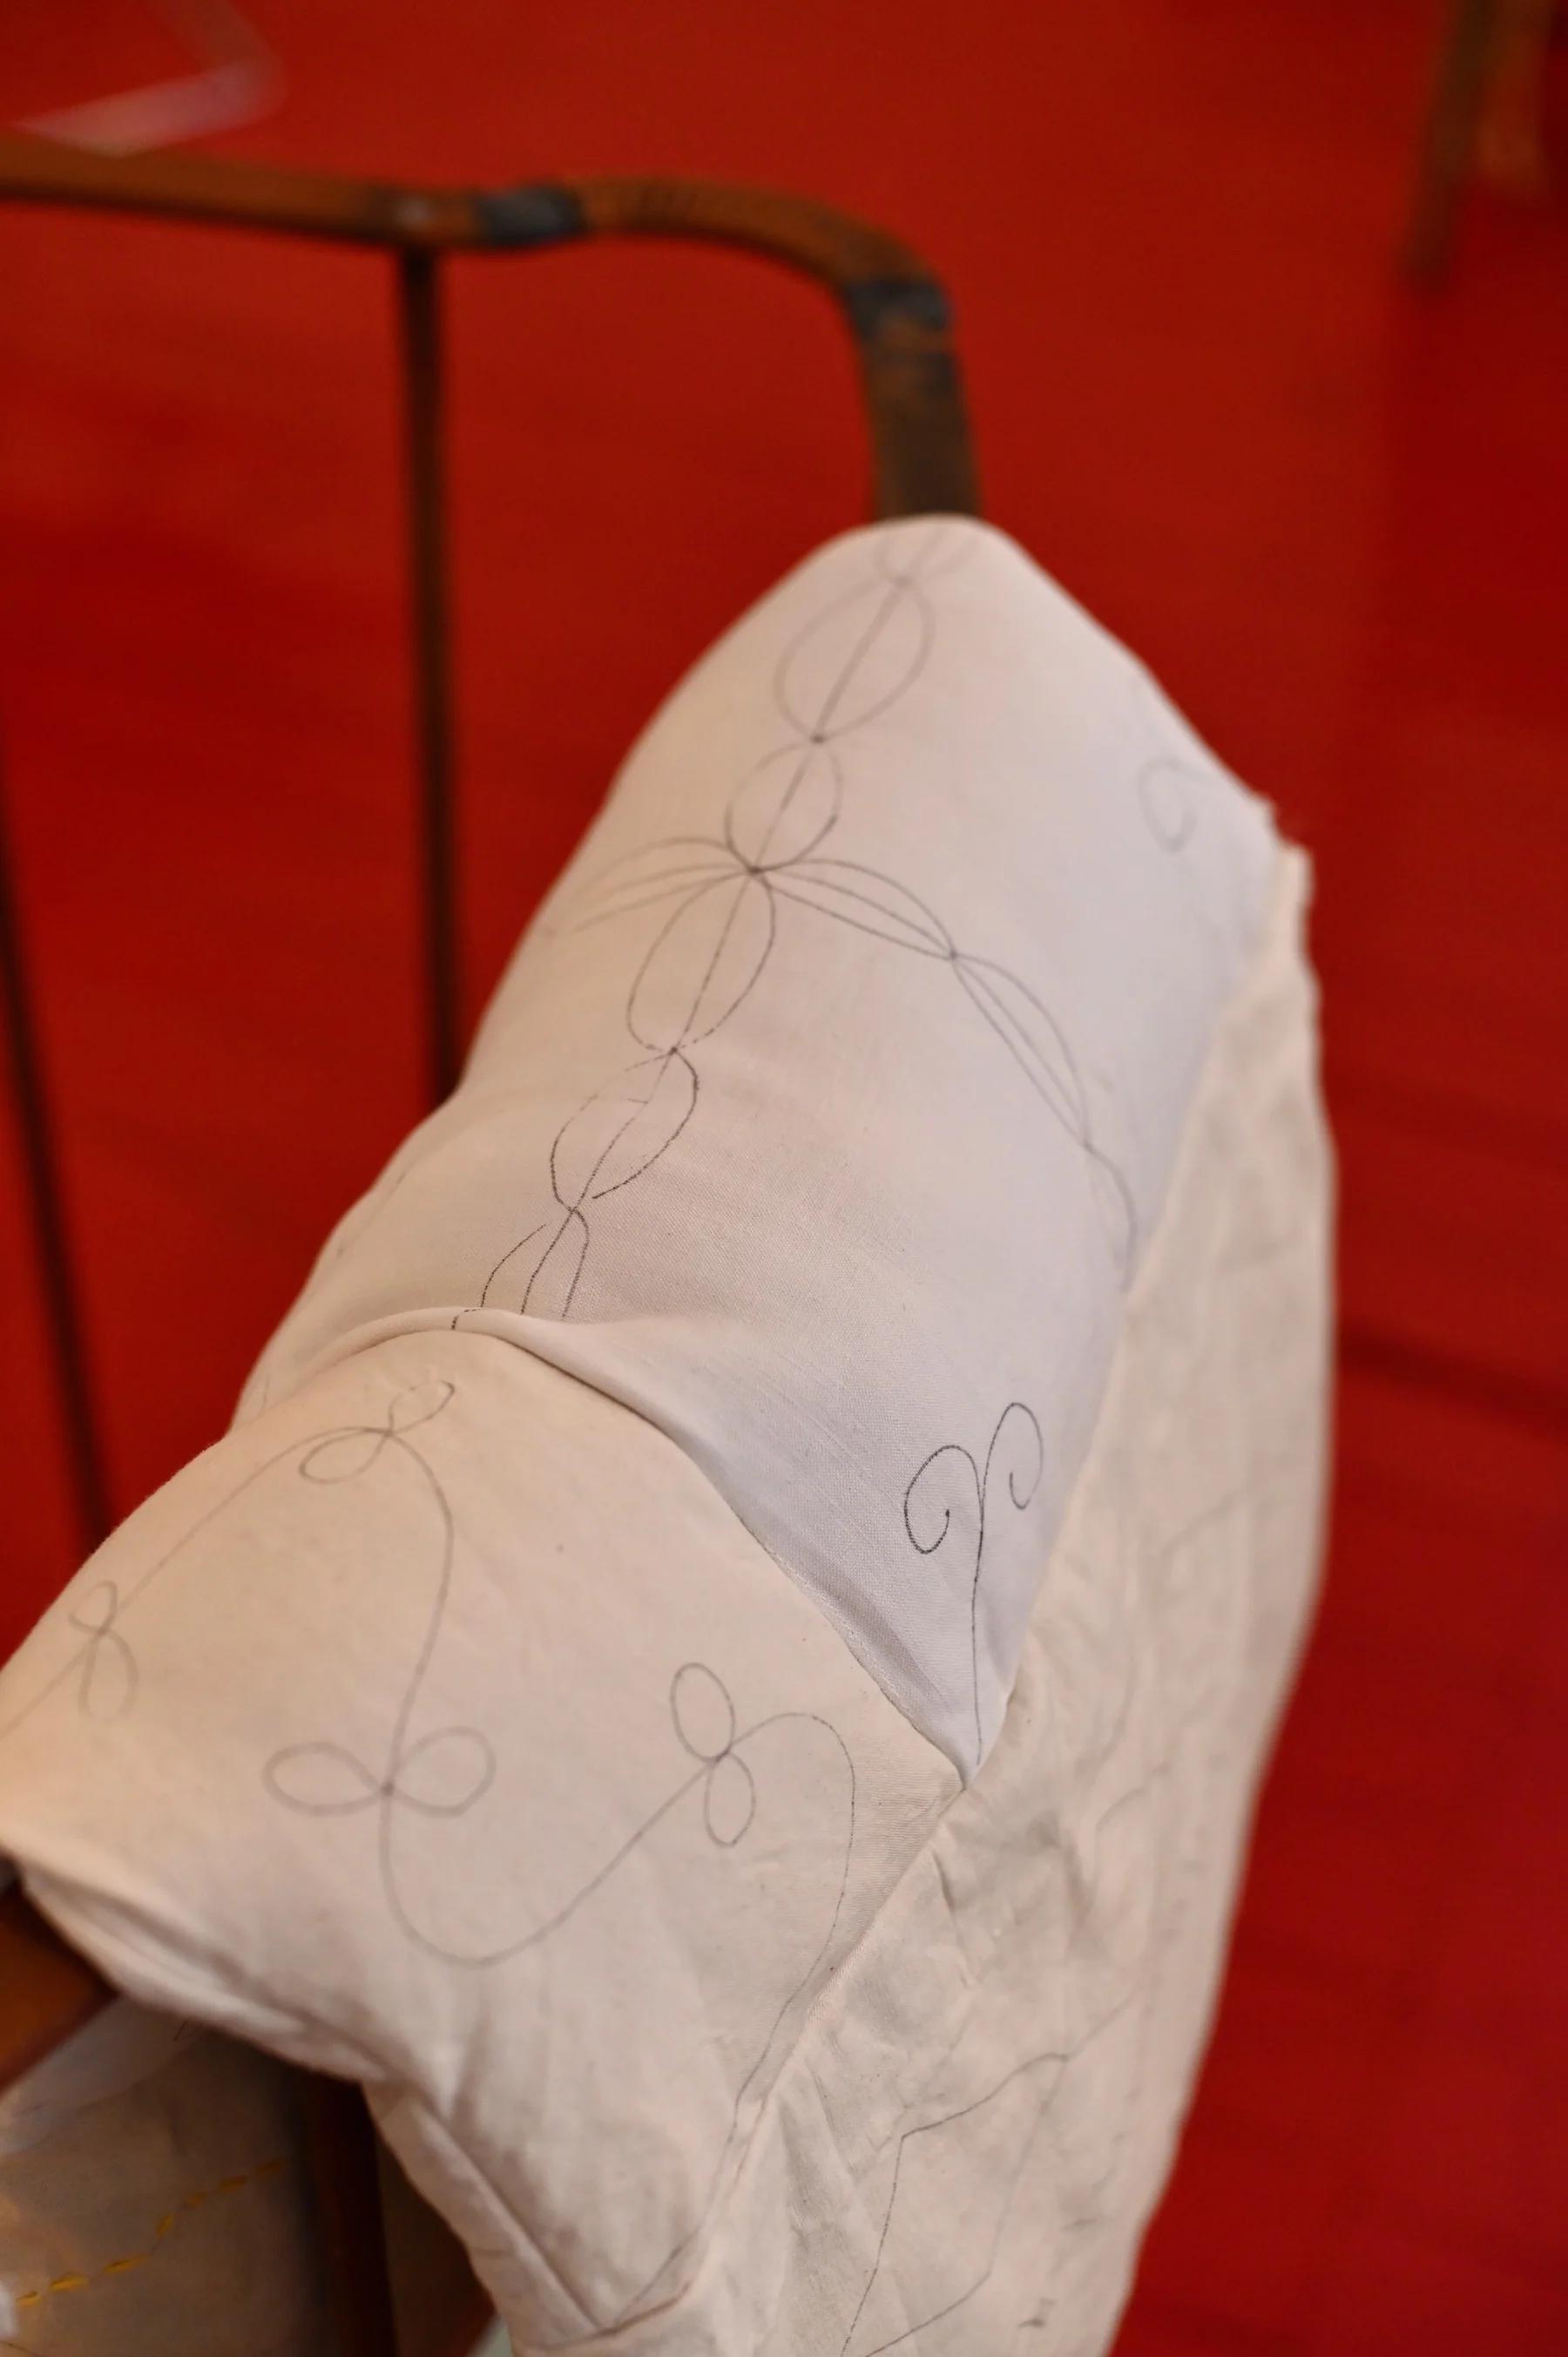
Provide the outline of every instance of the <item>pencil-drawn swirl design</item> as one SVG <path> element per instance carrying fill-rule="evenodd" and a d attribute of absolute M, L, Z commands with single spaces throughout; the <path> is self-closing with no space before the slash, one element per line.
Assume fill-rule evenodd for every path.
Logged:
<path fill-rule="evenodd" d="M 1192 763 L 1164 753 L 1142 763 L 1137 775 L 1137 790 L 1148 830 L 1162 850 L 1174 855 L 1185 849 L 1197 823 L 1196 791 L 1206 781 Z"/>
<path fill-rule="evenodd" d="M 787 1987 L 733 2096 L 725 2126 L 687 2226 L 663 2257 L 595 2329 L 620 2328 L 677 2297 L 700 2257 L 701 2239 L 724 2190 L 726 2169 L 744 2154 L 760 2121 L 770 2061 L 780 2050 L 780 2040 L 824 1975 L 836 1966 L 834 1953 L 848 1889 L 856 1828 L 856 1774 L 853 1758 L 835 1727 L 813 1711 L 769 1713 L 741 1729 L 726 1686 L 707 1665 L 695 1662 L 681 1665 L 671 1684 L 670 1710 L 676 1740 L 697 1765 L 640 1824 L 548 1929 L 553 1929 L 603 1886 L 625 1859 L 690 1797 L 701 1792 L 701 1822 L 706 1840 L 721 1852 L 736 1849 L 750 1831 L 758 1804 L 755 1777 L 744 1753 L 771 1730 L 789 1729 L 805 1767 L 807 1748 L 832 1760 L 843 1783 L 843 1845 L 829 1874 L 827 1921 L 799 1973 L 791 1968 Z M 797 1806 L 799 1787 L 793 1776 L 786 1798 Z"/>
<path fill-rule="evenodd" d="M 755 2130 L 768 2068 L 786 2028 L 832 1962 L 847 1892 L 855 1835 L 856 1778 L 853 1757 L 832 1722 L 809 1710 L 768 1713 L 742 1729 L 730 1692 L 711 1666 L 693 1660 L 679 1665 L 670 1683 L 669 1709 L 675 1743 L 693 1764 L 638 1821 L 567 1900 L 500 1943 L 458 1948 L 417 1916 L 403 1884 L 396 1837 L 400 1812 L 457 1817 L 473 1806 L 493 1780 L 494 1763 L 488 1743 L 472 1728 L 448 1726 L 411 1740 L 413 1706 L 434 1649 L 450 1572 L 450 1520 L 444 1508 L 439 1516 L 441 1557 L 431 1627 L 400 1702 L 385 1751 L 374 1760 L 331 1740 L 286 1746 L 267 1762 L 263 1780 L 276 1800 L 308 1815 L 332 1816 L 376 1811 L 378 1868 L 389 1910 L 405 1935 L 427 1953 L 452 1967 L 487 1970 L 521 1958 L 564 1931 L 683 1803 L 699 1797 L 702 1835 L 716 1851 L 734 1851 L 745 1841 L 757 1814 L 757 1788 L 746 1750 L 771 1730 L 789 1729 L 831 1759 L 843 1783 L 843 1846 L 827 1887 L 828 1918 L 801 1970 L 793 1972 L 735 2093 L 693 2215 L 682 2232 L 612 2313 L 597 2312 L 581 2291 L 571 2291 L 585 2332 L 547 2344 L 561 2350 L 624 2324 L 673 2296 L 722 2191 L 725 2169 Z M 355 1468 L 334 1454 L 331 1478 L 351 1478 Z M 564 2267 L 557 2262 L 553 2273 L 566 2286 Z"/>
<path fill-rule="evenodd" d="M 423 1633 L 380 1749 L 359 1749 L 329 1738 L 283 1746 L 265 1763 L 263 1781 L 274 1798 L 295 1811 L 321 1818 L 375 1813 L 380 1878 L 390 1911 L 408 1938 L 427 1953 L 456 1967 L 489 1968 L 520 1957 L 558 1930 L 683 1799 L 700 1792 L 702 1822 L 709 1841 L 725 1850 L 742 1842 L 755 1817 L 757 1792 L 745 1749 L 768 1728 L 786 1724 L 821 1729 L 835 1746 L 848 1776 L 848 1827 L 843 1877 L 828 1939 L 835 1929 L 847 1878 L 854 1814 L 854 1764 L 831 1723 L 807 1712 L 774 1713 L 738 1731 L 735 1706 L 721 1680 L 704 1663 L 686 1663 L 676 1671 L 670 1690 L 670 1715 L 678 1746 L 696 1763 L 618 1846 L 569 1902 L 502 1942 L 462 1948 L 445 1940 L 416 1914 L 405 1893 L 397 1837 L 400 1816 L 457 1817 L 467 1813 L 492 1786 L 497 1764 L 491 1742 L 478 1728 L 456 1723 L 414 1733 L 420 1698 L 438 1645 L 452 1588 L 456 1526 L 445 1486 L 397 1415 L 396 1401 L 385 1425 L 331 1434 L 307 1447 L 297 1471 L 317 1483 L 354 1480 L 369 1471 L 387 1449 L 415 1468 L 430 1507 L 431 1591 Z M 439 1411 L 426 1406 L 421 1420 Z"/>
<path fill-rule="evenodd" d="M 413 1738 L 414 1706 L 435 1645 L 450 1583 L 453 1523 L 434 1475 L 439 1555 L 430 1624 L 381 1755 L 369 1758 L 332 1739 L 287 1746 L 267 1761 L 263 1781 L 278 1801 L 306 1814 L 326 1816 L 376 1812 L 378 1871 L 389 1910 L 409 1941 L 447 1966 L 485 1971 L 521 1959 L 563 1932 L 682 1803 L 699 1797 L 702 1835 L 717 1851 L 735 1851 L 751 1830 L 757 1806 L 757 1779 L 746 1753 L 768 1730 L 789 1728 L 829 1755 L 843 1780 L 843 1849 L 826 1898 L 831 1900 L 827 1922 L 803 1966 L 790 1980 L 736 2089 L 693 2219 L 612 2314 L 597 2313 L 582 2291 L 571 2291 L 586 2330 L 550 2345 L 562 2349 L 620 2325 L 673 2296 L 723 2190 L 725 2168 L 754 2133 L 768 2067 L 787 2026 L 831 1963 L 847 1892 L 854 1841 L 856 1779 L 853 1757 L 832 1723 L 810 1710 L 768 1713 L 742 1729 L 727 1686 L 706 1663 L 681 1663 L 670 1683 L 669 1709 L 675 1743 L 693 1764 L 614 1846 L 570 1899 L 501 1942 L 459 1947 L 422 1920 L 404 1888 L 397 1840 L 403 1813 L 457 1817 L 476 1804 L 493 1780 L 495 1763 L 488 1740 L 473 1728 L 452 1725 Z M 330 1478 L 350 1478 L 355 1467 L 340 1458 L 334 1445 Z M 394 1434 L 390 1445 L 410 1446 Z"/>
<path fill-rule="evenodd" d="M 381 1421 L 336 1426 L 291 1443 L 265 1458 L 124 1587 L 106 1578 L 64 1603 L 62 1620 L 82 1641 L 54 1673 L 0 1727 L 0 1741 L 20 1727 L 62 1686 L 76 1679 L 78 1706 L 83 1716 L 107 1722 L 128 1714 L 138 1697 L 138 1663 L 124 1630 L 130 1612 L 174 1564 L 259 1481 L 294 1458 L 300 1477 L 317 1482 L 346 1480 L 371 1471 L 390 1447 L 408 1448 L 407 1433 L 444 1411 L 454 1394 L 454 1385 L 444 1381 L 405 1387 L 392 1398 Z"/>
<path fill-rule="evenodd" d="M 134 1654 L 119 1627 L 121 1603 L 117 1582 L 105 1578 L 85 1592 L 66 1613 L 69 1625 L 84 1638 L 77 1697 L 79 1710 L 86 1717 L 105 1721 L 118 1718 L 134 1705 L 139 1674 Z"/>
<path fill-rule="evenodd" d="M 739 1850 L 757 1816 L 758 1794 L 754 1760 L 764 1738 L 786 1731 L 799 1754 L 783 1797 L 795 1801 L 814 1751 L 843 1792 L 832 1799 L 843 1844 L 829 1860 L 822 1895 L 826 1919 L 801 1967 L 787 1966 L 788 1987 L 771 2007 L 733 2098 L 693 2216 L 612 2313 L 597 2312 L 556 2263 L 556 2278 L 569 2289 L 589 2340 L 671 2297 L 723 2190 L 726 2165 L 754 2133 L 781 2037 L 832 1961 L 848 1888 L 855 1835 L 856 1776 L 853 1755 L 830 1720 L 805 1708 L 768 1712 L 743 1727 L 725 1681 L 703 1662 L 682 1662 L 670 1679 L 668 1706 L 676 1755 L 671 1783 L 607 1850 L 567 1900 L 539 1912 L 502 1940 L 460 1943 L 433 1921 L 428 1896 L 409 1888 L 401 1835 L 413 1821 L 459 1818 L 475 1807 L 494 1782 L 497 1762 L 488 1736 L 465 1723 L 421 1727 L 419 1707 L 452 1593 L 456 1525 L 445 1484 L 411 1433 L 413 1419 L 394 1404 L 383 1424 L 335 1431 L 306 1444 L 297 1472 L 317 1484 L 360 1480 L 379 1463 L 400 1461 L 413 1469 L 428 1506 L 430 1596 L 418 1648 L 397 1695 L 387 1732 L 380 1744 L 349 1743 L 334 1736 L 285 1746 L 265 1761 L 262 1781 L 276 1802 L 308 1817 L 374 1819 L 376 1869 L 389 1912 L 409 1942 L 449 1968 L 481 1972 L 520 1960 L 566 1931 L 639 1850 L 687 1803 L 694 1803 L 698 1837 L 722 1855 Z M 453 1395 L 445 1383 L 435 1405 L 424 1401 L 418 1421 L 428 1421 Z"/>
<path fill-rule="evenodd" d="M 413 1735 L 412 1723 L 445 1618 L 452 1583 L 456 1528 L 446 1489 L 410 1432 L 444 1410 L 454 1395 L 454 1386 L 443 1382 L 409 1411 L 404 1394 L 392 1403 L 384 1424 L 329 1435 L 307 1446 L 295 1469 L 303 1480 L 327 1486 L 358 1480 L 371 1471 L 389 1452 L 413 1470 L 430 1504 L 437 1543 L 431 1598 L 419 1650 L 405 1682 L 383 1752 L 371 1761 L 335 1740 L 292 1745 L 274 1754 L 263 1770 L 265 1783 L 277 1798 L 309 1815 L 334 1816 L 374 1809 L 380 1819 L 382 1878 L 393 1912 L 402 1916 L 393 1871 L 389 1819 L 398 1811 L 446 1818 L 464 1814 L 493 1782 L 496 1764 L 490 1742 L 478 1728 L 456 1724 Z"/>
<path fill-rule="evenodd" d="M 460 1723 L 419 1728 L 418 1706 L 438 1644 L 453 1582 L 456 1524 L 446 1491 L 394 1404 L 384 1425 L 335 1432 L 307 1446 L 297 1470 L 320 1483 L 358 1480 L 390 1455 L 413 1466 L 429 1505 L 431 1592 L 423 1634 L 380 1747 L 353 1746 L 331 1737 L 285 1746 L 266 1761 L 263 1781 L 277 1802 L 306 1815 L 374 1817 L 377 1872 L 389 1911 L 407 1939 L 435 1959 L 457 1969 L 488 1970 L 521 1958 L 564 1930 L 683 1803 L 697 1800 L 703 1837 L 717 1851 L 731 1852 L 742 1846 L 757 1814 L 757 1789 L 749 1754 L 769 1730 L 789 1729 L 800 1743 L 825 1754 L 843 1781 L 843 1846 L 824 1901 L 831 1901 L 825 1929 L 778 2005 L 737 2090 L 696 2218 L 614 2316 L 595 2316 L 575 2294 L 592 2336 L 665 2297 L 720 2194 L 725 2163 L 751 2130 L 746 2115 L 786 2026 L 830 1962 L 845 1903 L 854 1840 L 856 1778 L 853 1758 L 832 1722 L 807 1709 L 769 1712 L 742 1728 L 728 1688 L 707 1664 L 687 1661 L 674 1671 L 667 1698 L 674 1742 L 690 1764 L 607 1853 L 570 1898 L 499 1941 L 461 1945 L 443 1933 L 407 1889 L 400 1837 L 410 1820 L 461 1817 L 475 1806 L 495 1781 L 496 1760 L 489 1740 L 479 1729 Z M 446 1405 L 453 1387 L 441 1385 L 446 1397 L 423 1410 L 422 1422 Z"/>
<path fill-rule="evenodd" d="M 550 1208 L 507 1247 L 485 1277 L 477 1306 L 500 1301 L 527 1314 L 570 1318 L 591 1246 L 595 1207 L 646 1175 L 674 1145 L 696 1113 L 702 1090 L 699 1048 L 741 1009 L 767 969 L 779 939 L 781 909 L 800 909 L 945 968 L 1049 1113 L 1081 1151 L 1091 1193 L 1121 1283 L 1128 1279 L 1136 1247 L 1136 1217 L 1126 1178 L 1098 1140 L 1089 1097 L 1066 1035 L 1028 983 L 992 958 L 960 945 L 935 910 L 895 877 L 826 850 L 843 812 L 850 740 L 897 705 L 920 677 L 934 641 L 935 614 L 928 585 L 961 560 L 936 528 L 906 554 L 899 540 L 878 544 L 870 576 L 818 615 L 787 644 L 772 675 L 772 702 L 788 739 L 768 751 L 733 790 L 717 834 L 670 835 L 613 860 L 566 905 L 556 930 L 573 935 L 657 909 L 664 913 L 628 985 L 622 1017 L 637 1055 L 584 1100 L 558 1131 L 548 1157 Z"/>
<path fill-rule="evenodd" d="M 1133 738 L 1133 783 L 1141 815 L 1149 836 L 1161 851 L 1174 857 L 1187 850 L 1198 830 L 1202 800 L 1216 783 L 1216 769 L 1197 750 L 1173 749 L 1162 696 L 1155 682 L 1140 663 L 1133 662 L 1127 671 L 1126 724 Z"/>
<path fill-rule="evenodd" d="M 1038 1420 L 1025 1404 L 1015 1399 L 1004 1408 L 988 1441 L 983 1465 L 961 1443 L 945 1443 L 925 1458 L 907 1486 L 903 1502 L 904 1525 L 910 1542 L 922 1555 L 934 1555 L 944 1546 L 954 1528 L 955 1513 L 965 1513 L 972 1503 L 972 1566 L 968 1600 L 974 1764 L 984 1753 L 978 1641 L 979 1609 L 993 1471 L 1004 1437 L 1016 1459 L 1005 1471 L 1006 1492 L 1015 1509 L 1022 1512 L 1032 1502 L 1044 1471 L 1044 1442 Z M 960 1496 L 944 1495 L 955 1475 Z"/>
<path fill-rule="evenodd" d="M 1133 1999 L 1123 1996 L 1080 2036 L 1027 2055 L 971 2100 L 912 2121 L 898 2132 L 878 2238 L 870 2270 L 836 2357 L 887 2357 L 968 2307 L 992 2281 L 1024 2180 L 1069 2070 L 1126 2014 Z M 962 2237 L 930 2238 L 929 2220 L 951 2207 L 950 2187 L 983 2188 L 984 2206 L 978 2250 L 963 2251 Z M 939 2283 L 951 2266 L 958 2278 L 936 2294 L 936 2304 L 890 2334 L 876 2320 L 876 2292 L 889 2267 L 900 2287 L 890 2316 L 908 2317 L 913 2276 Z M 910 2193 L 918 2169 L 926 2180 L 919 2193 Z M 907 2202 L 918 2224 L 911 2230 L 904 2222 Z M 1030 2322 L 1043 2321 L 1038 2305 Z"/>
<path fill-rule="evenodd" d="M 1169 726 L 1157 688 L 1140 666 L 1132 670 L 1129 725 L 1134 742 L 1134 784 L 1143 823 L 1187 909 L 1188 920 L 1209 954 L 1229 961 L 1240 946 L 1223 913 L 1229 902 L 1246 899 L 1246 886 L 1236 867 L 1238 854 L 1233 829 L 1212 823 L 1225 786 L 1224 771 L 1198 747 L 1171 748 Z M 1204 870 L 1234 871 L 1234 889 L 1218 893 Z"/>
<path fill-rule="evenodd" d="M 694 1660 L 676 1665 L 666 1698 L 672 1740 L 669 1782 L 627 1812 L 630 1820 L 565 1901 L 538 1911 L 506 1940 L 462 1946 L 432 1918 L 440 1896 L 411 1884 L 401 1839 L 411 1825 L 456 1822 L 474 1809 L 494 1784 L 499 1761 L 488 1733 L 456 1719 L 425 1725 L 421 1711 L 452 1597 L 459 1533 L 449 1492 L 426 1445 L 426 1433 L 457 1396 L 454 1383 L 436 1379 L 398 1390 L 378 1416 L 308 1433 L 260 1461 L 124 1587 L 104 1579 L 68 1604 L 61 1621 L 81 1639 L 53 1675 L 0 1730 L 6 1734 L 71 1682 L 82 1714 L 105 1721 L 129 1709 L 137 1696 L 137 1666 L 121 1626 L 128 1610 L 259 1482 L 276 1475 L 325 1491 L 401 1476 L 404 1486 L 388 1500 L 402 1520 L 422 1500 L 429 1584 L 413 1657 L 399 1679 L 385 1730 L 376 1742 L 334 1733 L 275 1749 L 261 1767 L 262 1784 L 278 1804 L 309 1819 L 363 1819 L 374 1827 L 376 1871 L 390 1915 L 409 1942 L 450 1968 L 482 1971 L 522 1957 L 565 1931 L 643 1845 L 664 1826 L 679 1830 L 683 1807 L 697 1841 L 721 1858 L 743 1853 L 759 1811 L 759 1775 L 766 1762 L 777 1807 L 758 1883 L 779 1861 L 779 1825 L 810 1787 L 825 1811 L 820 1913 L 795 1914 L 768 1985 L 762 1957 L 756 1960 L 761 2012 L 685 2224 L 668 2247 L 643 2255 L 639 2280 L 611 2313 L 596 2313 L 575 2294 L 588 2339 L 675 2295 L 725 2185 L 726 2168 L 755 2135 L 782 2044 L 836 1956 L 855 1845 L 857 1777 L 853 1755 L 832 1721 L 808 1707 L 764 1712 L 743 1725 L 727 1685 L 710 1665 Z M 521 1908 L 527 1893 L 500 1883 Z"/>

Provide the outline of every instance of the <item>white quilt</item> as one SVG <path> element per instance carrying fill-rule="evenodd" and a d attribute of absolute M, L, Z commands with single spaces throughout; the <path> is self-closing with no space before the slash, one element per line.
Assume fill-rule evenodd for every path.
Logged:
<path fill-rule="evenodd" d="M 1104 2348 L 1176 2135 L 1212 1996 L 1251 1791 L 1301 1630 L 1316 1555 L 1325 1424 L 1329 1191 L 1302 926 L 1305 868 L 1132 661 L 997 533 L 945 519 L 852 533 L 812 557 L 712 652 L 653 723 L 504 981 L 461 1086 L 341 1225 L 250 1385 L 237 1428 L 139 1510 L 86 1568 L 0 1679 L 0 1838 L 60 1927 L 134 1994 L 366 2082 L 388 2140 L 467 2240 L 521 2352 L 569 2346 L 639 2357 L 953 2357 Z"/>

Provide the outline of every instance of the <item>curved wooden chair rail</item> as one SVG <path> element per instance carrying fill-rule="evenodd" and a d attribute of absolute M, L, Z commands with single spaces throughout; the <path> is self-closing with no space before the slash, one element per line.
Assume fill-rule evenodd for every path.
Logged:
<path fill-rule="evenodd" d="M 406 461 L 431 1093 L 438 1100 L 454 1085 L 458 1067 L 457 917 L 442 428 L 441 261 L 447 254 L 530 253 L 583 238 L 617 235 L 694 240 L 746 250 L 814 277 L 837 299 L 857 354 L 872 456 L 872 515 L 978 512 L 975 475 L 949 305 L 940 283 L 918 255 L 895 237 L 823 204 L 760 189 L 659 178 L 583 178 L 473 191 L 364 181 L 190 156 L 111 156 L 21 135 L 0 135 L 0 201 L 62 206 L 356 244 L 386 252 L 396 264 L 407 421 Z M 92 1545 L 112 1523 L 18 908 L 0 807 L 0 985 L 27 1184 L 82 1535 Z M 355 2091 L 309 2083 L 309 2146 L 328 2256 L 337 2337 L 346 2357 L 384 2357 L 392 2348 L 368 2124 Z M 0 2093 L 87 2024 L 115 1994 L 13 1888 L 0 1898 Z"/>
<path fill-rule="evenodd" d="M 187 156 L 110 156 L 20 135 L 0 135 L 0 200 L 42 202 L 290 234 L 381 248 L 419 267 L 444 254 L 530 252 L 583 238 L 624 235 L 698 241 L 746 249 L 817 278 L 840 300 L 860 361 L 873 455 L 873 514 L 975 511 L 977 490 L 948 301 L 940 281 L 914 250 L 886 232 L 813 200 L 758 188 L 664 178 L 589 177 L 475 191 L 377 183 Z"/>
<path fill-rule="evenodd" d="M 113 1992 L 89 1964 L 67 1945 L 30 1905 L 17 1885 L 0 1897 L 0 2094 L 88 2023 L 113 1999 Z"/>

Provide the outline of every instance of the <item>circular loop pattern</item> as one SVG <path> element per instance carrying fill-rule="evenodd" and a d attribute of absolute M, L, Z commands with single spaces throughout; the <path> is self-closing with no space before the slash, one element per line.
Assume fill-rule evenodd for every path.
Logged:
<path fill-rule="evenodd" d="M 1161 757 L 1146 762 L 1139 772 L 1138 790 L 1148 827 L 1161 848 L 1172 854 L 1182 850 L 1191 838 L 1197 817 L 1192 790 L 1197 781 L 1194 772 L 1186 765 L 1169 757 Z"/>
<path fill-rule="evenodd" d="M 373 1467 L 390 1436 L 388 1426 L 362 1426 L 328 1435 L 311 1447 L 300 1459 L 298 1469 L 301 1478 L 322 1485 L 354 1480 Z"/>
<path fill-rule="evenodd" d="M 757 1802 L 755 1781 L 749 1769 L 738 1754 L 730 1749 L 712 1764 L 704 1780 L 703 1819 L 707 1833 L 715 1845 L 726 1848 L 736 1846 L 749 1829 L 755 1816 Z"/>
<path fill-rule="evenodd" d="M 678 1669 L 671 1682 L 670 1697 L 671 1715 L 677 1738 L 690 1755 L 711 1768 L 728 1757 L 737 1731 L 734 1704 L 723 1682 L 703 1664 L 689 1661 Z"/>
<path fill-rule="evenodd" d="M 843 798 L 843 770 L 837 755 L 822 732 L 814 732 L 802 743 L 791 743 L 765 757 L 733 792 L 723 822 L 725 845 L 748 874 L 783 870 L 813 855 L 839 822 Z"/>
<path fill-rule="evenodd" d="M 383 1788 L 388 1798 L 427 1816 L 453 1816 L 462 1814 L 488 1791 L 497 1774 L 494 1751 L 487 1738 L 471 1727 L 453 1726 L 427 1734 L 403 1750 Z"/>

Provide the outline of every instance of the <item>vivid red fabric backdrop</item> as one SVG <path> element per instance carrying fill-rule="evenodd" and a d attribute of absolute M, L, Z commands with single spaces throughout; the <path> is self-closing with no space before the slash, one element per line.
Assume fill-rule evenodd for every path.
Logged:
<path fill-rule="evenodd" d="M 959 296 L 990 510 L 1152 662 L 1199 725 L 1316 851 L 1331 1093 L 1342 1154 L 1345 1358 L 1331 1571 L 1322 1624 L 1267 1795 L 1219 2036 L 1122 2342 L 1123 2357 L 1555 2352 L 1567 2348 L 1568 1889 L 1559 1827 L 1568 1777 L 1565 1366 L 1568 784 L 1568 219 L 1477 203 L 1449 291 L 1420 304 L 1391 274 L 1436 12 L 1420 0 L 972 0 L 972 4 L 599 0 L 593 8 L 524 9 L 518 0 L 252 0 L 288 78 L 283 111 L 225 144 L 258 156 L 474 181 L 598 167 L 722 173 L 818 191 L 899 228 L 935 256 Z M 388 279 L 374 260 L 210 234 L 16 214 L 0 222 L 0 699 L 13 804 L 123 1507 L 210 1437 L 323 1232 L 418 1111 L 406 669 Z M 452 290 L 468 991 L 473 1008 L 653 701 L 739 607 L 859 508 L 863 466 L 846 351 L 820 297 L 748 261 L 641 248 L 462 264 Z M 72 1555 L 10 1152 L 0 1165 L 1 1408 L 7 1523 L 0 1644 L 19 1635 Z M 111 89 L 176 60 L 123 0 L 12 0 L 5 113 Z"/>

